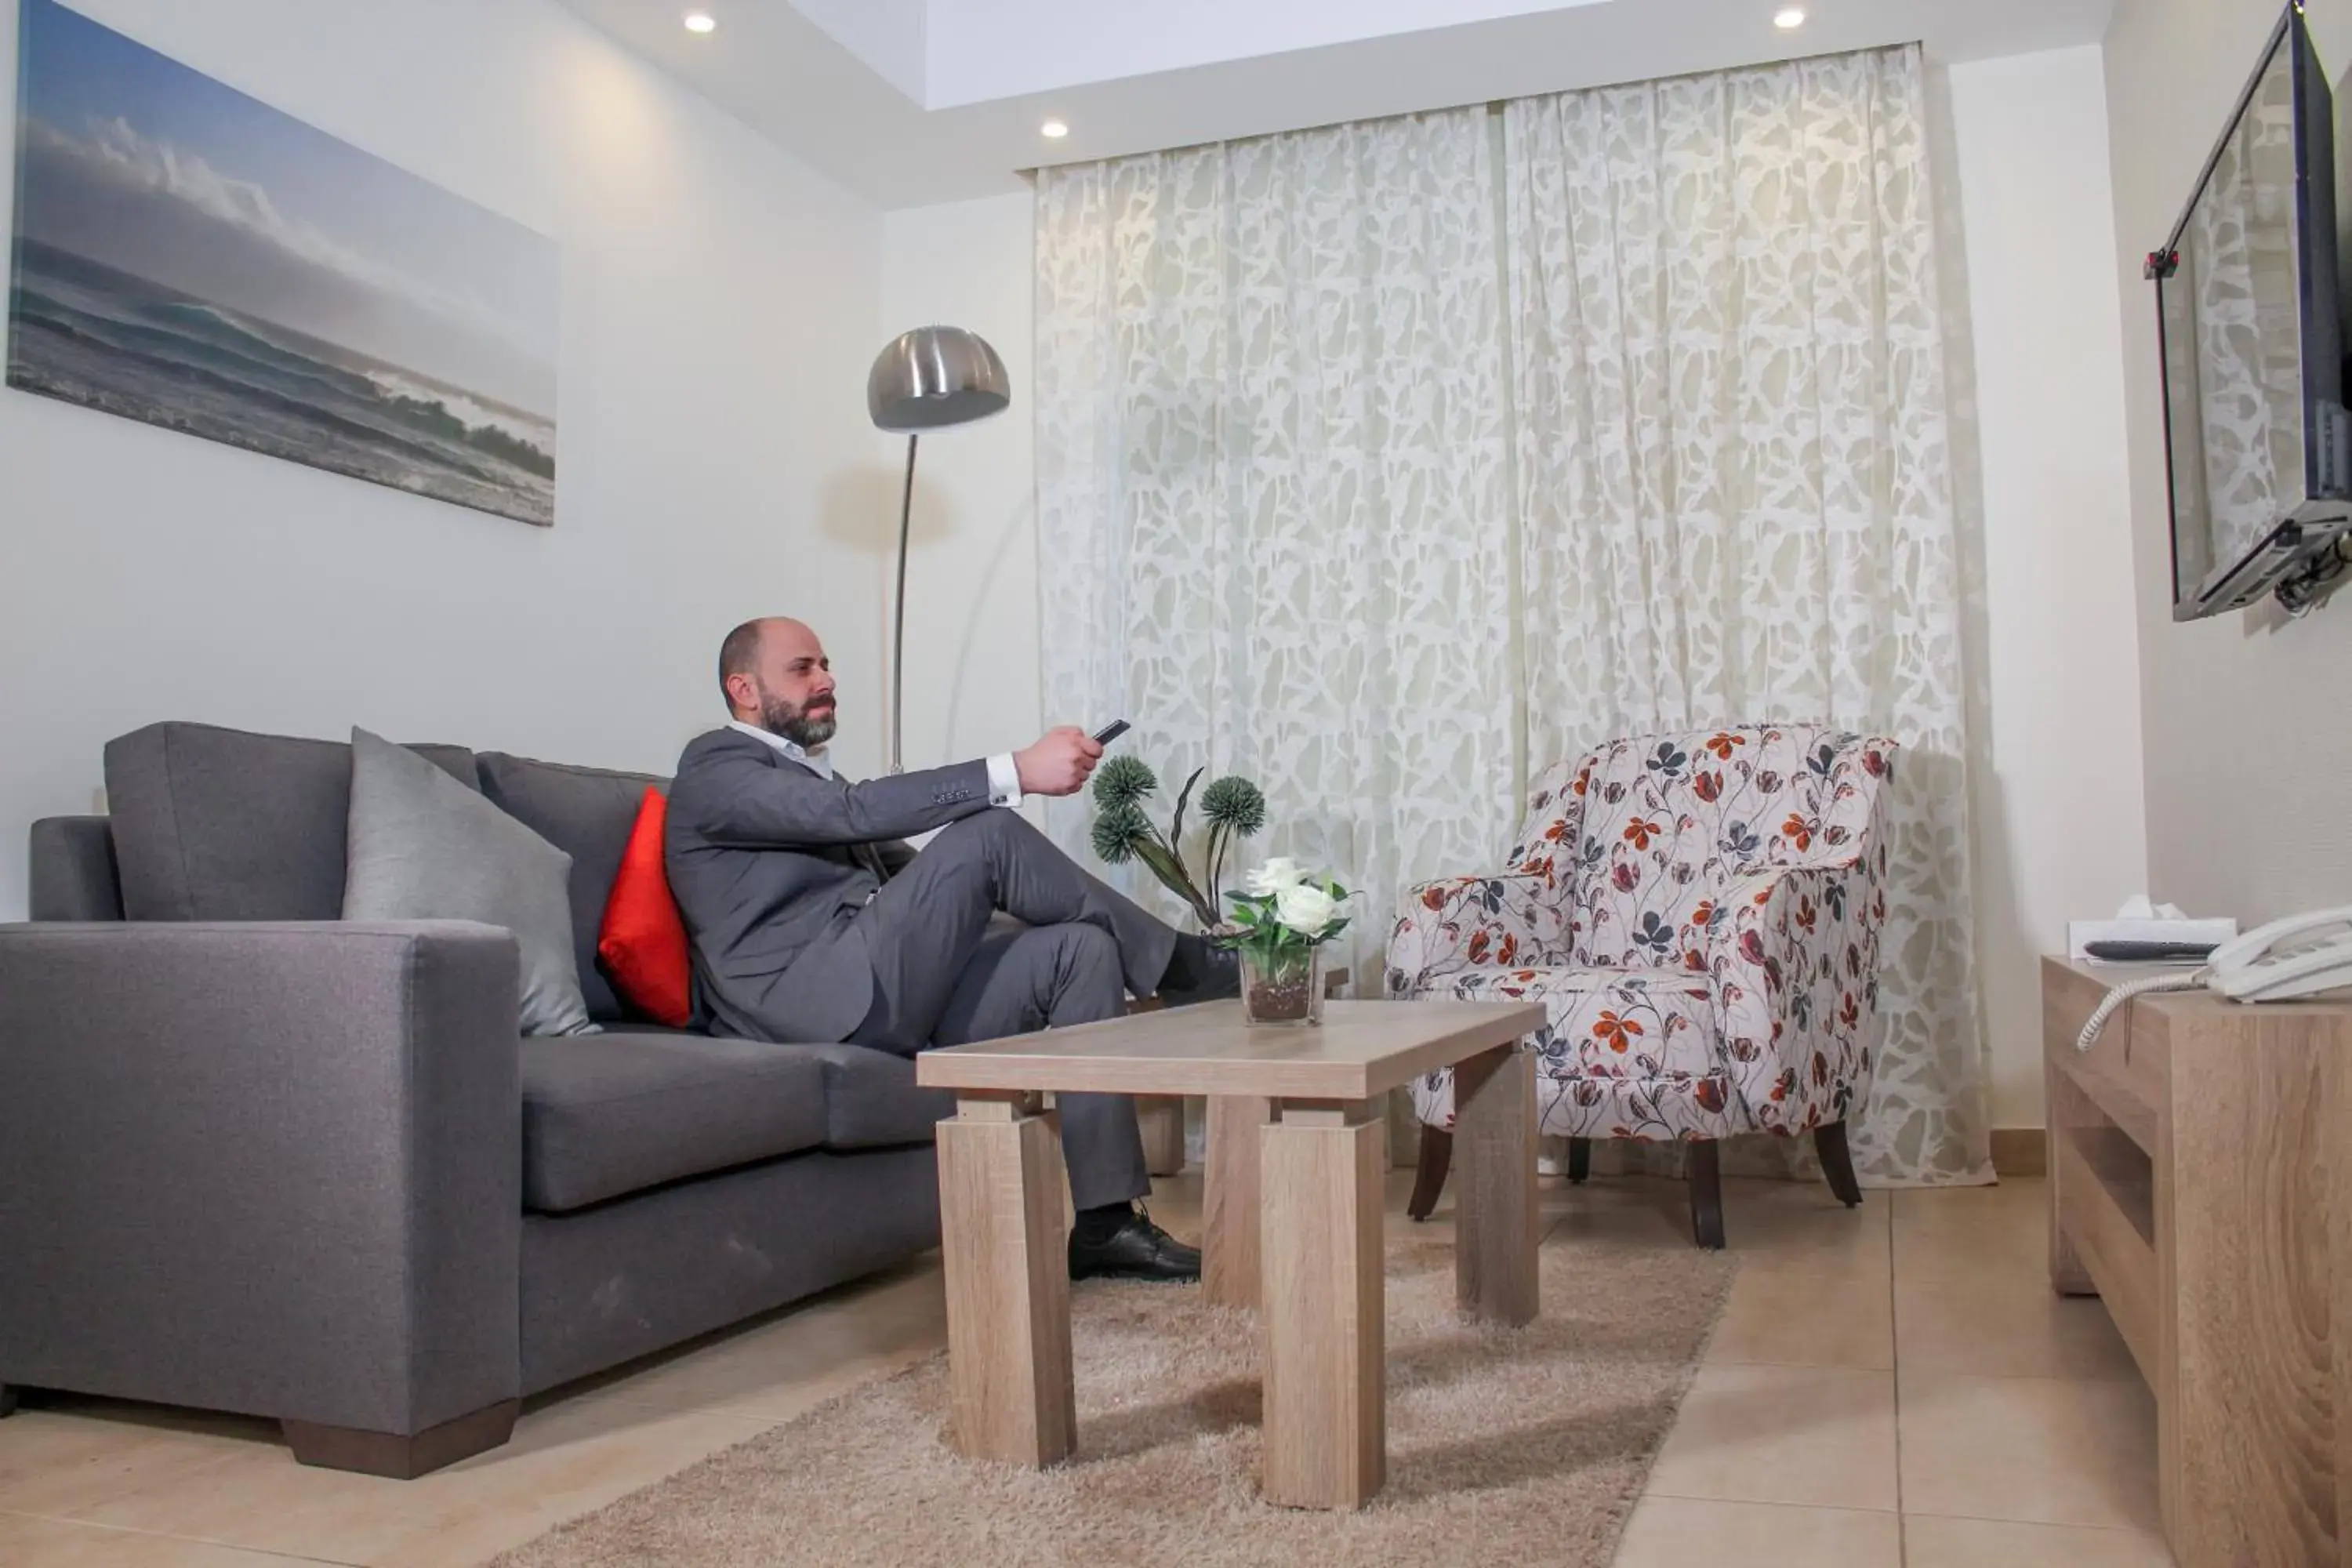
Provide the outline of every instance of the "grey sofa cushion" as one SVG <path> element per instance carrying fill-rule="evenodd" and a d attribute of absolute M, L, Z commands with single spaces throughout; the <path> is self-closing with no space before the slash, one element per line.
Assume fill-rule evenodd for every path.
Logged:
<path fill-rule="evenodd" d="M 148 726 L 107 744 L 104 774 L 125 918 L 134 921 L 332 921 L 341 911 L 346 879 L 346 827 L 352 766 L 350 746 L 338 742 L 265 736 L 199 724 L 171 722 Z M 471 790 L 478 784 L 473 754 L 460 747 L 420 746 L 411 748 Z"/>
<path fill-rule="evenodd" d="M 348 871 L 342 914 L 349 921 L 461 920 L 503 927 L 514 933 L 520 951 L 520 1025 L 525 1036 L 573 1035 L 592 1031 L 575 968 L 566 884 L 571 858 L 525 826 L 414 753 L 356 728 L 352 732 Z"/>
<path fill-rule="evenodd" d="M 113 841 L 108 818 L 101 816 L 75 816 L 37 820 L 29 831 L 28 913 L 34 921 L 120 921 L 124 918 Z"/>
<path fill-rule="evenodd" d="M 913 1059 L 845 1043 L 797 1047 L 824 1061 L 826 1115 L 825 1144 L 839 1151 L 931 1142 L 937 1121 L 955 1112 L 955 1099 L 950 1091 L 918 1087 Z"/>
<path fill-rule="evenodd" d="M 522 1040 L 520 1056 L 525 1207 L 538 1213 L 562 1213 L 667 1183 L 797 1152 L 816 1146 L 825 1139 L 824 1064 L 807 1048 L 679 1034 L 613 1032 L 572 1040 Z"/>
<path fill-rule="evenodd" d="M 597 966 L 596 948 L 603 918 L 645 790 L 649 786 L 666 788 L 667 781 L 655 776 L 557 764 L 486 752 L 477 758 L 485 795 L 572 858 L 569 889 L 577 973 L 590 1016 L 604 1023 L 631 1016 Z"/>

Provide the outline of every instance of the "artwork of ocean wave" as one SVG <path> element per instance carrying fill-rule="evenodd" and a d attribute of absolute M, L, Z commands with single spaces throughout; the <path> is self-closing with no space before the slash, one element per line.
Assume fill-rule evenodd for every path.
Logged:
<path fill-rule="evenodd" d="M 557 253 L 552 242 L 89 21 L 54 0 L 25 0 L 7 382 L 20 389 L 537 525 L 554 521 Z"/>

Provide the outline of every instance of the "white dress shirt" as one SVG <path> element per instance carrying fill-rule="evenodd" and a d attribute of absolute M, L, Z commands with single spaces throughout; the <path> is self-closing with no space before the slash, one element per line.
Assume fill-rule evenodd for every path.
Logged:
<path fill-rule="evenodd" d="M 824 747 L 809 752 L 789 739 L 761 727 L 738 720 L 730 720 L 728 726 L 763 742 L 786 758 L 829 780 L 835 776 L 833 766 Z M 997 753 L 986 758 L 991 805 L 1018 808 L 1024 800 L 1016 764 L 1011 753 Z"/>

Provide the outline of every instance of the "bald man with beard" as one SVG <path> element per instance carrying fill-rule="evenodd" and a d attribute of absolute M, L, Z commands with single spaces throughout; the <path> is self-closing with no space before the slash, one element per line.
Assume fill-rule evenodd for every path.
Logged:
<path fill-rule="evenodd" d="M 1103 751 L 1084 731 L 1060 727 L 1018 752 L 858 783 L 837 775 L 825 752 L 838 723 L 835 680 L 817 634 L 798 620 L 773 617 L 744 623 L 724 639 L 718 671 L 731 721 L 687 745 L 667 801 L 667 875 L 691 938 L 698 1006 L 716 1034 L 781 1043 L 850 1043 L 898 1055 L 1118 1016 L 1130 993 L 1179 1005 L 1239 993 L 1237 960 L 1159 921 L 1082 870 L 1013 810 L 1028 795 L 1068 796 L 1084 787 Z M 1197 1280 L 1201 1256 L 1160 1230 L 1139 1204 L 1150 1189 L 1131 1098 L 1066 1094 L 1056 1098 L 1076 1218 L 1069 1246 L 1070 1276 Z M 903 840 L 937 830 L 919 853 Z"/>

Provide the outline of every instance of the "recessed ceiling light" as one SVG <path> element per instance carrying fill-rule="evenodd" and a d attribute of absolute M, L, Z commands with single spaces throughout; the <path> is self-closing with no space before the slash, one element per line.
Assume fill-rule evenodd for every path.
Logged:
<path fill-rule="evenodd" d="M 1808 17 L 1802 7 L 1790 6 L 1777 12 L 1773 19 L 1776 27 L 1785 30 L 1791 30 L 1802 26 Z"/>
<path fill-rule="evenodd" d="M 1047 119 L 1040 127 L 1040 133 L 1049 139 L 1061 139 L 1068 134 L 1069 128 L 1066 122 L 1058 119 Z"/>
<path fill-rule="evenodd" d="M 700 35 L 707 35 L 714 32 L 718 25 L 715 17 L 705 12 L 698 11 L 688 13 L 684 18 L 684 25 L 688 31 Z"/>

